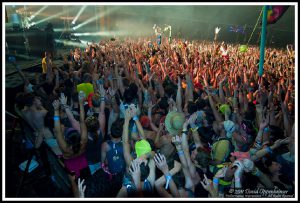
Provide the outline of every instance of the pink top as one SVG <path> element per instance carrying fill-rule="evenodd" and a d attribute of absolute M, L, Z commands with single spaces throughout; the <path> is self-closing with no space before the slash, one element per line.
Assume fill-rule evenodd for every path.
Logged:
<path fill-rule="evenodd" d="M 85 153 L 82 154 L 76 157 L 69 159 L 65 159 L 64 162 L 65 166 L 70 172 L 74 171 L 75 173 L 76 178 L 78 178 L 80 175 L 80 170 L 84 168 L 88 167 L 88 163 L 85 156 Z"/>

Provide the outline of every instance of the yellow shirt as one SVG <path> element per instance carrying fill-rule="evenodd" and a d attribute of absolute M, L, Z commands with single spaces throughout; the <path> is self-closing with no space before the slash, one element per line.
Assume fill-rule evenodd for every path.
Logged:
<path fill-rule="evenodd" d="M 228 140 L 222 140 L 215 142 L 212 147 L 212 157 L 214 160 L 223 161 L 224 161 L 224 159 L 228 156 L 230 149 L 230 144 Z"/>
<path fill-rule="evenodd" d="M 45 56 L 42 60 L 42 73 L 45 74 L 47 73 L 47 66 L 46 62 L 46 58 Z"/>
<path fill-rule="evenodd" d="M 78 85 L 77 86 L 77 92 L 80 93 L 78 92 L 83 91 L 85 93 L 86 97 L 87 98 L 90 93 L 94 93 L 93 85 L 90 83 L 82 83 Z"/>

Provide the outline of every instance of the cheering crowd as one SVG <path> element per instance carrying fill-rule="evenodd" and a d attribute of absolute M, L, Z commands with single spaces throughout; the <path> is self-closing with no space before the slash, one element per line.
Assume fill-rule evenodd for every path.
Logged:
<path fill-rule="evenodd" d="M 285 49 L 266 48 L 263 77 L 258 76 L 259 46 L 249 46 L 246 50 L 240 51 L 240 45 L 215 41 L 187 41 L 180 39 L 163 39 L 159 43 L 150 38 L 102 40 L 98 43 L 87 44 L 86 49 L 74 48 L 64 58 L 64 65 L 58 68 L 52 61 L 51 55 L 46 52 L 42 62 L 42 74 L 29 82 L 15 61 L 16 68 L 24 80 L 24 91 L 17 94 L 15 108 L 18 113 L 34 130 L 36 148 L 43 147 L 43 141 L 55 138 L 60 149 L 73 192 L 75 197 L 226 197 L 235 189 L 255 189 L 259 188 L 283 190 L 292 195 L 295 193 L 295 79 L 295 52 L 290 44 Z M 100 190 L 99 184 L 109 189 Z"/>

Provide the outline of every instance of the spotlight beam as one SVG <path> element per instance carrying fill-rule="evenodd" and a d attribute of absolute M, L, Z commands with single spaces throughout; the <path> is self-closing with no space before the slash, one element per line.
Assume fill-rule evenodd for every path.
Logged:
<path fill-rule="evenodd" d="M 107 11 L 106 13 L 104 12 L 99 15 L 95 16 L 80 24 L 72 28 L 75 30 L 94 21 L 112 12 L 112 11 L 116 11 L 115 10 L 119 8 L 117 7 L 113 7 L 113 8 Z"/>
<path fill-rule="evenodd" d="M 38 21 L 35 23 L 36 25 L 44 22 L 57 17 L 62 15 L 68 12 L 68 10 L 67 10 L 64 11 L 59 13 L 55 15 L 53 15 L 39 21 Z M 69 10 L 70 11 L 75 10 L 73 9 L 75 8 Z"/>
<path fill-rule="evenodd" d="M 30 17 L 30 20 L 32 20 L 40 13 L 45 10 L 48 6 L 47 4 L 46 6 L 44 6 L 36 12 Z"/>
<path fill-rule="evenodd" d="M 72 22 L 74 25 L 81 14 L 85 9 L 87 7 L 85 4 L 79 11 L 76 16 L 73 20 Z"/>

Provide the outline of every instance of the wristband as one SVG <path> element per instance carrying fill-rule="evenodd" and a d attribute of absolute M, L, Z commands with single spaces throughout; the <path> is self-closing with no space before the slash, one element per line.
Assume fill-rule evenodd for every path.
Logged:
<path fill-rule="evenodd" d="M 133 118 L 134 121 L 138 120 L 138 116 L 136 114 Z"/>
<path fill-rule="evenodd" d="M 183 150 L 181 150 L 177 152 L 178 156 L 184 155 L 184 154 Z"/>
<path fill-rule="evenodd" d="M 235 182 L 240 182 L 240 178 L 239 177 L 235 177 Z"/>
<path fill-rule="evenodd" d="M 268 132 L 269 130 L 269 128 L 267 127 L 266 128 L 265 127 L 263 131 L 265 132 Z"/>
<path fill-rule="evenodd" d="M 101 103 L 103 101 L 105 101 L 105 97 L 101 97 L 100 99 Z"/>
<path fill-rule="evenodd" d="M 165 189 L 168 189 L 169 183 L 172 178 L 171 174 L 169 174 L 165 176 L 166 180 L 166 184 Z"/>
<path fill-rule="evenodd" d="M 54 116 L 54 121 L 59 121 L 60 117 L 58 116 Z"/>
<path fill-rule="evenodd" d="M 272 149 L 268 146 L 267 145 L 266 150 L 268 154 L 273 154 L 273 153 Z"/>
<path fill-rule="evenodd" d="M 182 133 L 187 134 L 189 132 L 187 130 L 183 130 Z"/>

